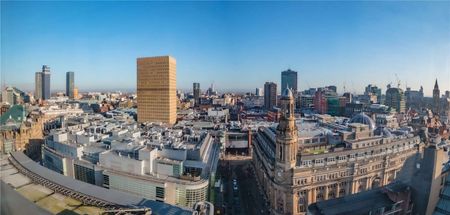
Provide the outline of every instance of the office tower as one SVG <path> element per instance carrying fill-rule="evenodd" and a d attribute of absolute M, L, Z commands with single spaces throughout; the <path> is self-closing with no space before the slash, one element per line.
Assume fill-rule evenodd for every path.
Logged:
<path fill-rule="evenodd" d="M 294 94 L 294 96 L 296 95 L 298 91 L 297 78 L 297 72 L 289 69 L 287 70 L 282 72 L 281 75 L 281 90 L 283 90 L 287 88 L 291 89 Z"/>
<path fill-rule="evenodd" d="M 175 58 L 168 56 L 160 56 L 158 57 L 146 57 L 137 59 L 137 114 L 138 122 L 161 122 L 173 125 L 176 121 L 176 104 L 177 100 L 176 95 L 176 62 Z"/>
<path fill-rule="evenodd" d="M 405 97 L 402 89 L 398 88 L 389 88 L 389 86 L 387 92 L 386 90 L 386 94 L 385 105 L 395 109 L 398 113 L 405 113 L 405 105 L 406 107 L 405 101 Z"/>
<path fill-rule="evenodd" d="M 265 109 L 270 110 L 275 106 L 277 105 L 276 101 L 277 91 L 277 86 L 275 83 L 271 82 L 266 82 L 264 86 L 264 105 Z"/>
<path fill-rule="evenodd" d="M 74 99 L 74 72 L 69 71 L 69 72 L 66 73 L 66 97 L 67 95 L 70 99 Z"/>
<path fill-rule="evenodd" d="M 440 107 L 440 92 L 438 84 L 437 79 L 436 79 L 433 91 L 433 102 L 434 110 L 435 114 L 439 115 Z"/>
<path fill-rule="evenodd" d="M 379 89 L 377 86 L 369 84 L 370 85 L 366 86 L 364 95 L 376 95 L 377 99 L 377 102 L 380 103 L 381 103 L 382 92 L 380 87 Z"/>
<path fill-rule="evenodd" d="M 194 103 L 195 105 L 199 105 L 200 103 L 200 83 L 193 83 L 193 89 Z"/>
<path fill-rule="evenodd" d="M 50 67 L 46 66 L 48 65 L 43 65 L 42 70 L 42 99 L 47 100 L 45 99 L 49 99 L 51 95 L 50 92 Z"/>
<path fill-rule="evenodd" d="M 42 91 L 43 87 L 42 84 L 42 72 L 36 72 L 35 75 L 35 89 L 34 96 L 36 100 L 41 99 L 42 99 Z"/>
<path fill-rule="evenodd" d="M 256 88 L 256 90 L 255 95 L 258 96 L 262 96 L 262 89 L 260 88 Z"/>

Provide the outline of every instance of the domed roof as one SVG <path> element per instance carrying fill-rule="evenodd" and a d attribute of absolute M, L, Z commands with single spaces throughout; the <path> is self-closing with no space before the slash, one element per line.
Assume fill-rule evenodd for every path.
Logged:
<path fill-rule="evenodd" d="M 364 113 L 360 113 L 354 116 L 350 119 L 349 123 L 359 123 L 363 124 L 368 125 L 371 130 L 375 128 L 375 124 L 373 120 L 368 116 Z"/>
<path fill-rule="evenodd" d="M 284 89 L 281 95 L 282 95 L 282 97 L 292 98 L 294 97 L 292 92 L 289 88 L 285 88 L 287 89 Z"/>

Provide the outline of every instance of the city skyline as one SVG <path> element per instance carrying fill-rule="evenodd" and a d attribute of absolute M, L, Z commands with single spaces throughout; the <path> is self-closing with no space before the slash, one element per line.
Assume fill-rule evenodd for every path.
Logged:
<path fill-rule="evenodd" d="M 267 80 L 281 85 L 280 72 L 290 68 L 298 72 L 299 90 L 335 84 L 341 94 L 344 84 L 349 92 L 362 92 L 367 84 L 376 84 L 385 93 L 387 84 L 391 83 L 396 86 L 396 73 L 400 79 L 402 88 L 418 89 L 422 84 L 426 96 L 431 96 L 434 82 L 437 77 L 442 92 L 450 89 L 450 50 L 449 2 L 424 3 L 420 2 L 370 2 L 322 3 L 300 2 L 190 2 L 175 3 L 153 2 L 41 2 L 2 2 L 2 83 L 19 87 L 27 91 L 33 91 L 35 73 L 44 63 L 52 68 L 52 90 L 64 91 L 66 71 L 76 71 L 79 90 L 135 90 L 136 70 L 135 59 L 144 56 L 170 55 L 178 59 L 177 88 L 190 90 L 194 81 L 208 87 L 213 81 L 218 89 L 228 90 L 232 89 L 253 92 L 255 88 L 261 88 Z M 94 72 L 99 78 L 91 78 Z M 160 19 L 163 14 L 168 19 Z"/>

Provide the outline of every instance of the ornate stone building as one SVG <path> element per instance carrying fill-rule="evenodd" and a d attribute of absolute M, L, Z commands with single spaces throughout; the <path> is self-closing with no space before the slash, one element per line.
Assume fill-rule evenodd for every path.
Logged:
<path fill-rule="evenodd" d="M 260 127 L 254 137 L 253 161 L 255 166 L 257 177 L 268 198 L 272 214 L 305 214 L 308 205 L 319 201 L 336 198 L 385 185 L 401 177 L 411 171 L 410 165 L 403 165 L 407 162 L 414 164 L 411 160 L 417 159 L 420 138 L 406 131 L 393 131 L 383 128 L 374 128 L 374 122 L 369 118 L 365 118 L 359 121 L 354 120 L 349 124 L 341 124 L 333 122 L 318 122 L 307 128 L 302 128 L 302 124 L 294 118 L 294 98 L 291 91 L 287 89 L 283 91 L 280 101 L 281 111 L 280 122 L 276 128 Z"/>

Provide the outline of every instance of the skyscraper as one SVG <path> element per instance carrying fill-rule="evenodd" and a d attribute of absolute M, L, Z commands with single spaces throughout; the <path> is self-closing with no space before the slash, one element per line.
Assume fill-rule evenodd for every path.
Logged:
<path fill-rule="evenodd" d="M 264 86 L 264 105 L 265 109 L 270 110 L 275 106 L 277 105 L 276 101 L 277 91 L 277 86 L 275 83 L 271 82 L 266 82 Z"/>
<path fill-rule="evenodd" d="M 282 72 L 281 75 L 281 90 L 283 90 L 287 88 L 291 89 L 295 97 L 297 95 L 298 89 L 297 80 L 298 82 L 297 72 L 289 69 L 287 70 Z"/>
<path fill-rule="evenodd" d="M 137 59 L 137 114 L 138 122 L 161 122 L 170 124 L 174 124 L 176 121 L 176 104 L 177 100 L 176 93 L 176 62 L 175 58 L 168 56 L 160 56 L 158 57 L 146 57 Z"/>
<path fill-rule="evenodd" d="M 41 99 L 42 99 L 42 91 L 43 87 L 42 84 L 42 72 L 36 72 L 35 75 L 35 89 L 34 96 L 36 100 Z"/>
<path fill-rule="evenodd" d="M 405 105 L 406 107 L 405 97 L 402 89 L 398 88 L 394 88 L 390 87 L 386 92 L 385 105 L 395 109 L 398 113 L 405 113 Z"/>
<path fill-rule="evenodd" d="M 196 105 L 200 104 L 200 83 L 193 83 L 193 88 L 194 104 Z"/>
<path fill-rule="evenodd" d="M 436 79 L 433 91 L 433 102 L 434 110 L 435 114 L 438 114 L 439 116 L 440 110 L 440 92 L 438 84 L 437 79 Z"/>
<path fill-rule="evenodd" d="M 46 66 L 48 65 L 43 65 L 42 70 L 42 99 L 47 100 L 45 99 L 49 99 L 51 94 L 50 93 L 50 67 Z"/>
<path fill-rule="evenodd" d="M 66 73 L 66 97 L 67 95 L 70 99 L 74 99 L 74 72 L 70 71 Z"/>

